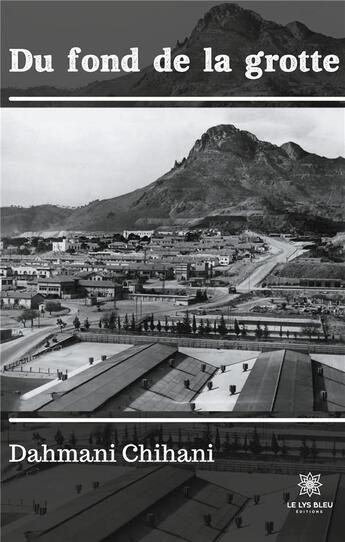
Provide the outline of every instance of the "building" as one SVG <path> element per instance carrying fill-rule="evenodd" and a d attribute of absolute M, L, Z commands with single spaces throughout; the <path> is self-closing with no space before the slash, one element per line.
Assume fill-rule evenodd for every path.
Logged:
<path fill-rule="evenodd" d="M 60 382 L 48 390 L 44 390 L 33 398 L 29 398 L 22 401 L 23 409 L 34 410 L 41 412 L 65 411 L 94 412 L 124 411 L 129 408 L 137 411 L 190 410 L 190 403 L 194 397 L 214 374 L 217 369 L 211 365 L 186 355 L 179 353 L 176 347 L 164 344 L 155 343 L 131 347 L 127 350 L 114 355 L 63 382 Z M 188 378 L 188 385 L 184 384 Z"/>
<path fill-rule="evenodd" d="M 0 291 L 3 291 L 13 289 L 16 285 L 15 280 L 13 276 L 0 276 Z"/>
<path fill-rule="evenodd" d="M 239 396 L 233 410 L 237 412 L 254 412 L 309 413 L 315 411 L 345 411 L 344 389 L 345 383 L 345 372 L 324 363 L 312 359 L 310 355 L 290 350 L 274 350 L 261 353 L 250 371 L 245 383 L 240 391 Z"/>
<path fill-rule="evenodd" d="M 121 299 L 123 290 L 122 285 L 114 282 L 110 280 L 84 280 L 80 279 L 78 283 L 80 290 L 88 295 L 92 295 L 98 297 L 108 297 L 116 299 Z"/>
<path fill-rule="evenodd" d="M 154 293 L 147 293 L 144 292 L 140 293 L 130 293 L 128 297 L 136 300 L 141 303 L 158 303 L 169 302 L 175 305 L 180 306 L 188 306 L 194 302 L 195 296 L 193 295 L 185 295 L 169 293 L 158 292 Z"/>
<path fill-rule="evenodd" d="M 40 304 L 42 303 L 44 299 L 42 295 L 38 293 L 33 292 L 15 291 L 2 291 L 0 294 L 1 306 L 4 308 L 13 308 L 34 309 L 38 309 Z"/>
<path fill-rule="evenodd" d="M 269 288 L 294 288 L 341 289 L 345 289 L 345 265 L 341 263 L 328 263 L 310 262 L 303 258 L 301 261 L 291 262 L 277 266 L 273 273 L 267 279 L 266 283 Z"/>
<path fill-rule="evenodd" d="M 146 237 L 151 238 L 154 233 L 154 230 L 124 230 L 123 233 L 123 237 L 127 239 L 131 235 L 137 236 L 141 238 Z"/>
<path fill-rule="evenodd" d="M 218 260 L 219 262 L 219 266 L 228 266 L 231 262 L 231 260 L 229 256 L 219 256 Z"/>
<path fill-rule="evenodd" d="M 190 276 L 190 270 L 191 266 L 189 263 L 185 263 L 181 262 L 181 263 L 176 264 L 174 269 L 175 273 L 175 277 L 177 281 L 179 281 L 188 280 Z"/>
<path fill-rule="evenodd" d="M 53 252 L 66 252 L 69 250 L 73 250 L 78 251 L 82 249 L 82 243 L 73 239 L 70 239 L 64 238 L 60 241 L 54 241 L 52 245 L 52 248 Z"/>
<path fill-rule="evenodd" d="M 55 277 L 50 277 L 38 279 L 37 288 L 37 292 L 42 295 L 49 297 L 66 298 L 77 297 L 78 293 L 78 286 L 77 279 L 72 276 L 53 276 Z"/>

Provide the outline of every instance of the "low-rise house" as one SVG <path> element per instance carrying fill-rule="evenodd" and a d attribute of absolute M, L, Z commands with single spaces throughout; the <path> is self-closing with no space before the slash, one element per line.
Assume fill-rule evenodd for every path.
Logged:
<path fill-rule="evenodd" d="M 0 291 L 4 291 L 7 290 L 12 289 L 16 286 L 15 279 L 13 276 L 0 276 Z"/>
<path fill-rule="evenodd" d="M 190 295 L 186 295 L 157 293 L 146 293 L 137 293 L 129 294 L 129 297 L 142 303 L 149 303 L 156 302 L 154 303 L 170 302 L 175 305 L 180 306 L 188 306 L 194 302 L 195 296 Z"/>
<path fill-rule="evenodd" d="M 77 279 L 72 276 L 56 276 L 52 277 L 48 277 L 43 279 L 38 279 L 37 288 L 37 292 L 42 295 L 46 296 L 62 298 L 70 298 L 78 296 L 78 283 Z"/>
<path fill-rule="evenodd" d="M 122 299 L 122 285 L 109 280 L 79 280 L 79 287 L 82 293 L 84 293 L 98 297 L 109 297 L 117 299 Z"/>
<path fill-rule="evenodd" d="M 1 307 L 16 308 L 37 309 L 44 299 L 42 295 L 34 292 L 34 291 L 27 292 L 23 291 L 0 291 Z"/>

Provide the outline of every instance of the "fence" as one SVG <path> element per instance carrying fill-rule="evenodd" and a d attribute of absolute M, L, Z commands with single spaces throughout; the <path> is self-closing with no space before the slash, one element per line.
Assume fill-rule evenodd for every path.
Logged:
<path fill-rule="evenodd" d="M 19 366 L 20 368 L 20 372 L 23 372 L 23 366 L 27 364 L 32 362 L 41 355 L 56 350 L 61 350 L 65 346 L 69 345 L 77 340 L 77 335 L 70 335 L 59 340 L 55 343 L 53 342 L 49 347 L 45 347 L 45 344 L 51 340 L 57 334 L 51 333 L 28 351 L 26 355 L 19 359 L 13 362 L 3 365 L 2 369 L 4 372 L 9 371 L 16 371 Z M 32 371 L 30 367 L 30 371 L 25 372 L 36 372 L 50 374 L 50 370 L 46 371 Z M 41 350 L 37 349 L 41 348 Z"/>
<path fill-rule="evenodd" d="M 312 343 L 308 344 L 291 342 L 278 341 L 270 342 L 246 340 L 230 340 L 206 339 L 182 336 L 149 334 L 145 335 L 109 333 L 101 332 L 82 332 L 78 334 L 78 338 L 82 341 L 103 343 L 132 344 L 136 345 L 152 343 L 157 343 L 196 348 L 249 350 L 266 351 L 285 349 L 289 349 L 305 353 L 336 354 L 340 355 L 345 354 L 345 345 L 318 344 Z"/>
<path fill-rule="evenodd" d="M 213 463 L 198 463 L 197 469 L 224 471 L 230 472 L 263 473 L 267 472 L 279 474 L 297 474 L 301 472 L 301 467 L 308 472 L 313 472 L 335 474 L 345 473 L 345 466 L 340 464 L 333 466 L 329 465 L 329 463 L 318 463 L 301 461 L 285 462 L 278 460 L 274 462 L 270 461 L 260 461 L 260 459 L 252 460 L 245 460 L 218 459 Z"/>

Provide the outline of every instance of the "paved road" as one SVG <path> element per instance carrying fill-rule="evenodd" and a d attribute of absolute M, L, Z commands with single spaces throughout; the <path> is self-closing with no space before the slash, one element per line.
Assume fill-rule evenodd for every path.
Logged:
<path fill-rule="evenodd" d="M 54 331 L 58 331 L 56 325 L 53 325 L 42 328 L 39 328 L 23 330 L 25 332 L 24 336 L 14 340 L 1 345 L 1 367 L 5 364 L 16 360 L 25 355 L 28 350 L 29 350 L 51 333 Z"/>
<path fill-rule="evenodd" d="M 262 259 L 262 263 L 245 279 L 236 287 L 238 294 L 228 293 L 228 288 L 217 288 L 217 298 L 212 302 L 196 304 L 192 306 L 193 310 L 202 309 L 206 310 L 219 307 L 237 298 L 240 293 L 247 293 L 255 289 L 260 289 L 258 285 L 274 268 L 279 263 L 284 263 L 293 259 L 302 253 L 302 249 L 284 240 L 264 236 L 260 234 L 260 237 L 271 247 L 270 253 L 266 257 Z M 156 316 L 160 312 L 163 314 L 182 314 L 186 311 L 174 307 L 171 309 L 159 311 L 155 311 Z M 254 235 L 259 235 L 254 232 L 248 232 Z"/>
<path fill-rule="evenodd" d="M 290 243 L 279 239 L 267 237 L 261 235 L 265 242 L 271 246 L 272 253 L 262 265 L 256 269 L 243 281 L 236 288 L 238 292 L 243 293 L 253 290 L 274 268 L 279 263 L 285 263 L 300 254 L 300 250 Z"/>

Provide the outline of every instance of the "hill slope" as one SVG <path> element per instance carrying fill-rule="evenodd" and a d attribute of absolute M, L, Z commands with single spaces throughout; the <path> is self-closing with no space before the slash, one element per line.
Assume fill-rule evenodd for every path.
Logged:
<path fill-rule="evenodd" d="M 195 143 L 188 156 L 178 163 L 168 172 L 150 185 L 119 197 L 92 202 L 88 205 L 74 209 L 62 209 L 50 206 L 41 206 L 18 210 L 12 214 L 6 210 L 2 217 L 3 231 L 8 234 L 21 231 L 50 229 L 79 230 L 115 230 L 131 227 L 146 227 L 167 224 L 214 224 L 225 222 L 247 226 L 252 225 L 267 231 L 274 229 L 304 231 L 308 229 L 329 233 L 343 229 L 345 221 L 345 158 L 329 159 L 307 152 L 293 142 L 278 146 L 259 140 L 251 133 L 239 130 L 232 125 L 219 125 L 209 129 Z"/>

